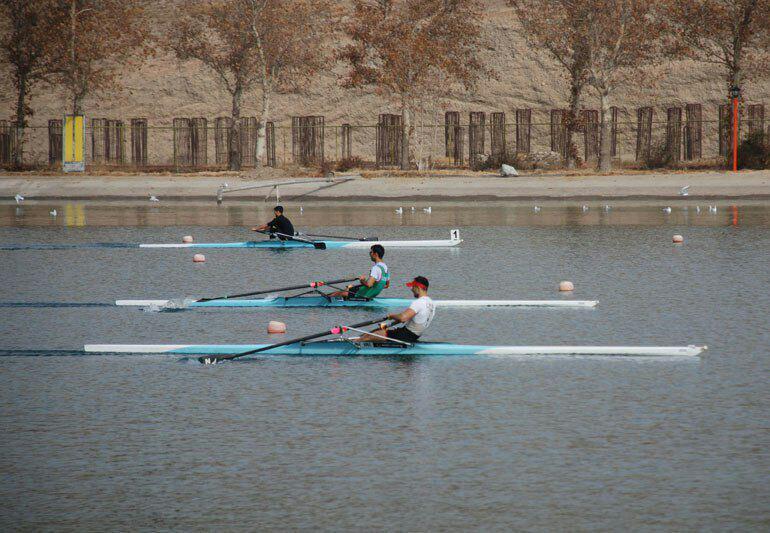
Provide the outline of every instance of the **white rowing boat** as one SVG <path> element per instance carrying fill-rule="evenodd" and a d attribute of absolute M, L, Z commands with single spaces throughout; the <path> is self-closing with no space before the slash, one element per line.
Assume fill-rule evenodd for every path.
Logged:
<path fill-rule="evenodd" d="M 256 241 L 213 243 L 145 243 L 139 245 L 140 248 L 240 248 L 263 249 L 306 249 L 310 248 L 331 250 L 342 249 L 367 249 L 375 244 L 379 244 L 386 248 L 422 248 L 453 247 L 459 245 L 462 241 L 458 229 L 453 229 L 450 233 L 450 239 L 438 240 L 393 240 L 389 241 L 369 240 L 311 240 L 303 238 L 302 240 L 283 240 L 275 239 Z"/>

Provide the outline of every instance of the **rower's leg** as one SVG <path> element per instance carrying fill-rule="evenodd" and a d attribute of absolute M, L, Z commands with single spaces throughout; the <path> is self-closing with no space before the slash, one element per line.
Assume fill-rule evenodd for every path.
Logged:
<path fill-rule="evenodd" d="M 388 340 L 381 337 L 387 337 L 388 330 L 386 326 L 381 326 L 381 327 L 372 331 L 374 333 L 377 335 L 364 334 L 356 339 L 357 341 L 361 342 L 384 343 Z"/>

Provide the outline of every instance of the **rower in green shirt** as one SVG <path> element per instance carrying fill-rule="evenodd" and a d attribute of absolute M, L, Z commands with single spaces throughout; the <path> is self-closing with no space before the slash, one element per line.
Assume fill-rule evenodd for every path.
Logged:
<path fill-rule="evenodd" d="M 346 299 L 365 300 L 369 300 L 379 295 L 385 288 L 389 287 L 389 269 L 382 259 L 385 252 L 383 245 L 375 244 L 369 250 L 370 258 L 374 263 L 368 275 L 363 275 L 359 277 L 360 285 L 356 286 L 348 286 L 347 290 L 332 293 L 331 296 L 340 297 Z"/>

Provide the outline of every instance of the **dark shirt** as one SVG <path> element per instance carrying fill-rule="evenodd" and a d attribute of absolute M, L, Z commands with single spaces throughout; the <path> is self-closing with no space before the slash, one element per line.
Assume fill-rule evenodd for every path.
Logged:
<path fill-rule="evenodd" d="M 290 236 L 294 236 L 295 232 L 294 228 L 292 224 L 288 218 L 283 215 L 278 215 L 280 216 L 275 217 L 272 221 L 268 223 L 268 231 L 279 233 Z"/>

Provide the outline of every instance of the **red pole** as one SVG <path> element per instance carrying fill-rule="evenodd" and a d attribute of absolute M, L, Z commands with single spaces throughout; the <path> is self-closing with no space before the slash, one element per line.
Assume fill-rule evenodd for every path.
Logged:
<path fill-rule="evenodd" d="M 738 155 L 738 98 L 734 96 L 733 101 L 733 144 L 733 171 L 737 173 L 738 167 L 738 163 L 737 159 Z"/>

